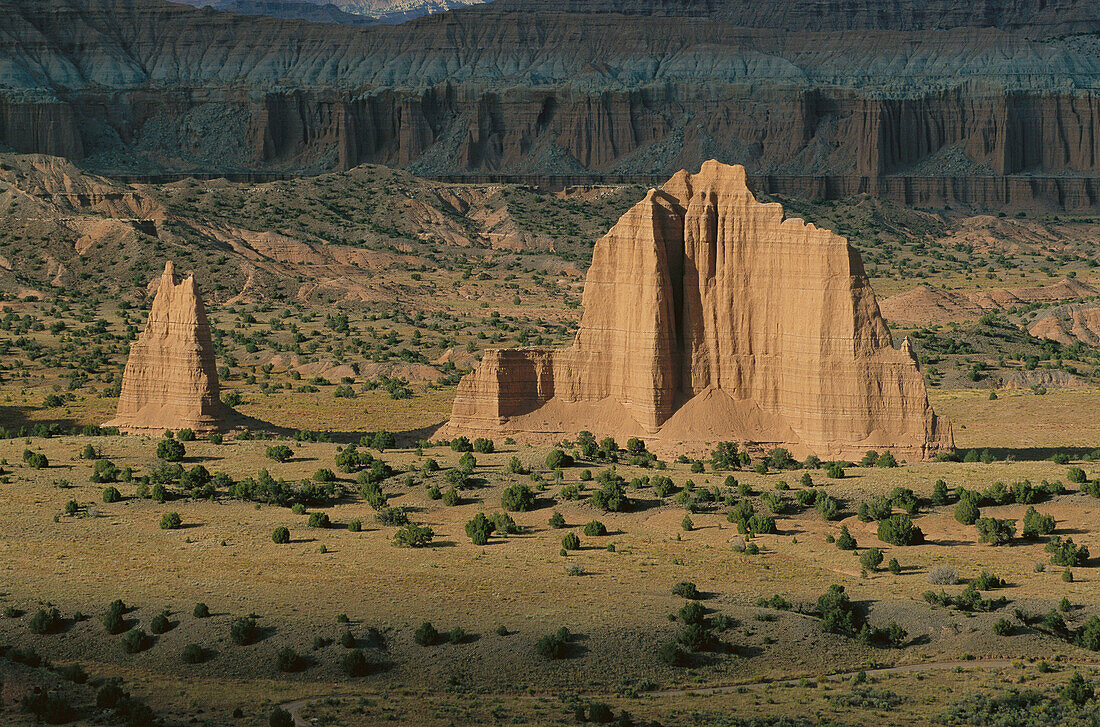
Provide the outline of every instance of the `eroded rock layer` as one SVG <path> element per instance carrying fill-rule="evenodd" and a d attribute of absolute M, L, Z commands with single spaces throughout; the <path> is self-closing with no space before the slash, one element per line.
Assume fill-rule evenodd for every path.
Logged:
<path fill-rule="evenodd" d="M 152 175 L 168 172 L 318 172 L 376 162 L 426 175 L 508 175 L 525 179 L 659 174 L 662 178 L 713 157 L 742 163 L 774 192 L 818 198 L 870 192 L 904 204 L 1092 209 L 1100 206 L 1100 5 L 1092 0 L 935 0 L 934 6 L 914 0 L 723 2 L 715 0 L 500 0 L 395 26 L 351 27 L 202 10 L 156 0 L 0 0 L 0 147 L 78 158 L 85 167 L 102 173 Z"/>
<path fill-rule="evenodd" d="M 122 388 L 115 419 L 107 424 L 129 432 L 160 433 L 167 429 L 190 428 L 198 432 L 217 429 L 223 413 L 219 393 L 219 385 L 209 326 L 202 301 L 191 275 L 177 283 L 173 263 L 168 262 L 162 275 L 145 330 L 132 346 L 124 372 Z"/>
<path fill-rule="evenodd" d="M 843 237 L 796 219 L 784 219 L 781 205 L 758 203 L 748 188 L 744 168 L 710 161 L 695 175 L 680 171 L 659 190 L 652 190 L 597 243 L 584 289 L 584 315 L 573 347 L 562 350 L 526 349 L 488 351 L 477 369 L 461 381 L 446 433 L 485 433 L 551 440 L 583 430 L 620 437 L 641 436 L 667 448 L 694 449 L 722 440 L 746 442 L 761 448 L 784 445 L 800 456 L 854 457 L 871 448 L 890 449 L 900 456 L 920 459 L 952 446 L 951 427 L 934 415 L 908 342 L 895 350 L 857 253 Z"/>

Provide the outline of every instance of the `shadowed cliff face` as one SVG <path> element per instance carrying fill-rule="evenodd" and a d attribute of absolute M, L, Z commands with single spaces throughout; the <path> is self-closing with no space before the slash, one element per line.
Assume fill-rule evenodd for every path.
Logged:
<path fill-rule="evenodd" d="M 744 164 L 752 175 L 834 176 L 833 186 L 884 194 L 1002 206 L 1032 201 L 1036 190 L 973 181 L 1021 174 L 1072 178 L 1100 175 L 1100 41 L 1088 32 L 1100 29 L 1100 6 L 1078 0 L 1033 1 L 841 3 L 826 12 L 807 0 L 760 5 L 697 0 L 577 3 L 507 0 L 394 26 L 357 28 L 242 16 L 149 0 L 0 0 L 0 143 L 17 151 L 66 155 L 96 170 L 120 173 L 263 170 L 320 171 L 370 162 L 405 167 L 422 174 L 497 173 L 530 175 L 599 173 L 665 175 L 711 157 Z M 1058 182 L 1043 193 L 1059 206 L 1087 208 L 1100 202 L 1094 182 Z M 957 178 L 958 182 L 924 192 L 878 181 L 886 175 Z"/>

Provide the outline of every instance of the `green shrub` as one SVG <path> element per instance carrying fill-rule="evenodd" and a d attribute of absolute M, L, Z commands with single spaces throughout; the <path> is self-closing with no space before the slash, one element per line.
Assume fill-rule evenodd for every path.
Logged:
<path fill-rule="evenodd" d="M 64 621 L 58 609 L 52 608 L 48 610 L 41 609 L 32 617 L 29 623 L 29 629 L 32 634 L 44 635 L 54 633 L 60 630 L 64 623 Z"/>
<path fill-rule="evenodd" d="M 536 501 L 535 493 L 525 484 L 521 483 L 516 483 L 505 489 L 502 495 L 501 502 L 502 508 L 507 511 L 527 511 L 534 508 Z"/>
<path fill-rule="evenodd" d="M 122 500 L 122 496 L 119 490 L 115 486 L 111 486 L 104 489 L 102 496 L 103 501 L 106 503 L 114 503 Z"/>
<path fill-rule="evenodd" d="M 202 602 L 198 602 L 193 609 L 193 618 L 207 618 L 211 616 L 208 606 Z"/>
<path fill-rule="evenodd" d="M 625 481 L 611 469 L 600 472 L 596 481 L 602 486 L 589 497 L 591 504 L 606 511 L 621 512 L 631 509 L 631 502 L 625 491 Z"/>
<path fill-rule="evenodd" d="M 886 451 L 877 458 L 874 464 L 876 467 L 889 468 L 897 467 L 898 463 L 890 451 Z"/>
<path fill-rule="evenodd" d="M 1078 467 L 1070 467 L 1067 472 L 1067 481 L 1077 484 L 1082 484 L 1088 481 L 1086 474 L 1082 468 Z"/>
<path fill-rule="evenodd" d="M 688 581 L 683 581 L 673 586 L 672 593 L 686 599 L 693 600 L 697 599 L 700 596 L 696 584 Z"/>
<path fill-rule="evenodd" d="M 156 454 L 157 458 L 169 462 L 178 462 L 184 459 L 186 455 L 186 450 L 184 444 L 174 439 L 166 439 L 159 440 L 157 447 Z"/>
<path fill-rule="evenodd" d="M 984 517 L 975 522 L 979 536 L 979 542 L 986 543 L 996 546 L 1008 543 L 1015 536 L 1015 520 L 1005 520 L 989 517 Z"/>
<path fill-rule="evenodd" d="M 492 440 L 485 438 L 476 438 L 472 445 L 473 451 L 485 454 L 492 454 L 495 450 L 495 445 Z"/>
<path fill-rule="evenodd" d="M 840 479 L 845 477 L 845 472 L 842 465 L 839 463 L 834 462 L 829 464 L 826 471 L 827 478 L 836 479 Z"/>
<path fill-rule="evenodd" d="M 265 456 L 269 459 L 282 463 L 287 461 L 293 457 L 293 451 L 287 445 L 277 445 L 266 448 Z"/>
<path fill-rule="evenodd" d="M 205 651 L 201 646 L 192 643 L 185 646 L 181 654 L 182 661 L 185 663 L 196 664 L 203 662 L 206 655 Z"/>
<path fill-rule="evenodd" d="M 880 540 L 896 546 L 914 545 L 923 542 L 924 536 L 922 531 L 914 525 L 908 514 L 899 513 L 879 522 L 877 535 Z"/>
<path fill-rule="evenodd" d="M 176 512 L 170 512 L 163 514 L 159 524 L 161 529 L 171 530 L 180 528 L 182 525 L 182 521 L 180 515 Z"/>
<path fill-rule="evenodd" d="M 232 622 L 230 626 L 230 636 L 232 641 L 236 644 L 241 646 L 250 645 L 259 639 L 261 632 L 254 617 L 239 617 Z"/>
<path fill-rule="evenodd" d="M 1054 516 L 1041 514 L 1031 505 L 1026 512 L 1023 519 L 1022 537 L 1029 539 L 1035 539 L 1043 535 L 1048 535 L 1053 533 L 1056 528 L 1056 522 Z"/>
<path fill-rule="evenodd" d="M 592 520 L 585 525 L 584 532 L 585 536 L 594 537 L 605 536 L 608 532 L 604 524 L 597 520 Z"/>
<path fill-rule="evenodd" d="M 132 654 L 138 653 L 144 649 L 147 641 L 147 636 L 143 630 L 135 628 L 128 631 L 121 637 L 121 644 L 126 652 Z"/>
<path fill-rule="evenodd" d="M 1014 632 L 1015 628 L 1014 624 L 1006 618 L 1001 618 L 995 622 L 992 629 L 994 634 L 1000 636 L 1009 636 Z"/>
<path fill-rule="evenodd" d="M 362 650 L 356 649 L 349 652 L 343 657 L 341 665 L 344 672 L 347 676 L 354 678 L 365 676 L 370 673 L 370 664 Z"/>
<path fill-rule="evenodd" d="M 107 612 L 103 620 L 103 624 L 108 633 L 115 635 L 121 633 L 126 629 L 126 625 L 124 615 L 127 609 L 121 599 L 117 599 L 109 604 Z"/>
<path fill-rule="evenodd" d="M 562 529 L 567 527 L 564 517 L 555 510 L 550 517 L 548 522 L 549 526 L 555 529 Z"/>
<path fill-rule="evenodd" d="M 290 532 L 288 528 L 284 526 L 277 526 L 272 533 L 272 541 L 277 544 L 286 544 L 290 542 Z"/>
<path fill-rule="evenodd" d="M 277 706 L 270 714 L 268 722 L 270 727 L 294 727 L 295 722 L 289 712 Z"/>
<path fill-rule="evenodd" d="M 684 626 L 678 637 L 678 642 L 690 651 L 695 652 L 703 651 L 713 649 L 717 644 L 717 640 L 706 624 L 702 622 L 694 622 Z"/>
<path fill-rule="evenodd" d="M 494 531 L 494 526 L 483 513 L 479 513 L 465 524 L 465 531 L 467 535 L 475 545 L 483 545 L 487 544 L 490 534 Z"/>
<path fill-rule="evenodd" d="M 573 458 L 560 449 L 555 448 L 548 453 L 545 460 L 545 464 L 548 469 L 552 470 L 570 467 L 574 464 Z"/>
<path fill-rule="evenodd" d="M 305 660 L 291 647 L 288 646 L 281 649 L 277 654 L 276 659 L 278 671 L 287 673 L 301 671 L 305 666 Z"/>
<path fill-rule="evenodd" d="M 654 492 L 658 497 L 663 498 L 673 494 L 676 490 L 673 482 L 670 477 L 658 475 L 653 477 L 651 482 Z"/>
<path fill-rule="evenodd" d="M 439 634 L 431 622 L 425 621 L 418 627 L 414 633 L 414 640 L 418 645 L 425 646 L 434 645 L 439 639 Z"/>
<path fill-rule="evenodd" d="M 349 532 L 362 532 L 362 521 L 359 519 L 353 519 L 348 522 L 347 528 Z"/>
<path fill-rule="evenodd" d="M 862 502 L 858 509 L 858 517 L 863 522 L 870 522 L 873 520 L 883 520 L 890 517 L 892 513 L 893 505 L 889 499 L 881 496 L 875 496 L 870 501 Z"/>
<path fill-rule="evenodd" d="M 934 483 L 931 500 L 934 505 L 941 506 L 948 504 L 949 500 L 949 496 L 947 484 L 943 479 L 939 479 Z"/>
<path fill-rule="evenodd" d="M 685 624 L 702 624 L 706 622 L 706 609 L 698 600 L 692 600 L 680 608 L 678 615 L 679 619 Z"/>
<path fill-rule="evenodd" d="M 997 577 L 992 573 L 987 570 L 983 570 L 973 581 L 973 585 L 977 590 L 982 591 L 1003 587 L 1005 584 L 1003 580 Z"/>
<path fill-rule="evenodd" d="M 966 492 L 960 499 L 954 510 L 954 516 L 956 520 L 962 524 L 967 525 L 975 524 L 980 517 L 980 512 L 977 497 L 974 493 Z"/>
<path fill-rule="evenodd" d="M 325 529 L 331 527 L 331 521 L 329 515 L 322 511 L 316 511 L 311 513 L 310 514 L 307 523 L 308 527 Z"/>
<path fill-rule="evenodd" d="M 551 634 L 547 634 L 539 639 L 536 644 L 536 654 L 550 660 L 563 658 L 568 654 L 571 635 L 567 628 L 563 627 Z"/>
<path fill-rule="evenodd" d="M 816 495 L 814 505 L 816 510 L 820 513 L 823 519 L 827 521 L 835 520 L 839 514 L 839 503 L 832 497 L 823 492 Z"/>
<path fill-rule="evenodd" d="M 1074 643 L 1092 651 L 1100 651 L 1100 619 L 1095 615 L 1091 615 L 1078 631 L 1074 638 Z"/>
<path fill-rule="evenodd" d="M 164 611 L 154 616 L 150 623 L 150 631 L 154 634 L 161 634 L 165 633 L 171 629 L 171 623 L 168 616 L 168 612 Z"/>
<path fill-rule="evenodd" d="M 512 517 L 506 513 L 500 512 L 494 512 L 487 517 L 493 526 L 496 533 L 503 536 L 520 532 L 520 528 Z"/>
<path fill-rule="evenodd" d="M 423 547 L 429 544 L 434 536 L 433 530 L 427 526 L 420 526 L 410 523 L 400 528 L 395 534 L 393 540 L 394 544 L 400 547 Z"/>
<path fill-rule="evenodd" d="M 857 543 L 855 539 L 850 533 L 846 525 L 842 525 L 840 532 L 836 539 L 836 544 L 839 549 L 844 550 L 855 550 L 857 547 Z"/>
<path fill-rule="evenodd" d="M 566 550 L 576 550 L 580 549 L 580 543 L 579 538 L 575 533 L 571 532 L 562 537 L 562 548 Z"/>
<path fill-rule="evenodd" d="M 461 497 L 456 488 L 452 486 L 443 494 L 442 499 L 443 504 L 451 507 L 459 505 L 461 501 Z"/>
<path fill-rule="evenodd" d="M 41 453 L 25 450 L 23 457 L 26 464 L 33 469 L 44 469 L 49 467 L 49 461 L 46 455 Z"/>
<path fill-rule="evenodd" d="M 1073 675 L 1070 680 L 1062 690 L 1062 697 L 1068 701 L 1080 707 L 1093 699 L 1094 695 L 1094 689 L 1092 683 L 1084 679 L 1079 672 L 1075 670 Z"/>
<path fill-rule="evenodd" d="M 107 459 L 97 459 L 93 468 L 93 472 L 89 479 L 93 482 L 100 483 L 117 482 L 120 476 L 120 471 L 117 466 Z"/>
<path fill-rule="evenodd" d="M 390 507 L 379 510 L 376 516 L 377 520 L 384 525 L 399 526 L 408 523 L 408 516 L 406 511 L 402 508 L 396 508 Z"/>
<path fill-rule="evenodd" d="M 688 661 L 688 656 L 676 642 L 665 642 L 659 648 L 657 654 L 659 660 L 664 663 L 670 666 L 684 666 Z"/>
<path fill-rule="evenodd" d="M 818 598 L 817 607 L 822 619 L 822 627 L 826 632 L 848 635 L 854 635 L 863 626 L 863 618 L 851 602 L 842 585 L 834 584 L 823 594 Z"/>
<path fill-rule="evenodd" d="M 1046 552 L 1051 553 L 1051 560 L 1052 564 L 1066 567 L 1081 566 L 1087 565 L 1089 558 L 1089 549 L 1083 545 L 1079 546 L 1075 544 L 1072 538 L 1063 539 L 1057 536 L 1053 536 L 1045 547 Z"/>
<path fill-rule="evenodd" d="M 860 554 L 860 562 L 862 567 L 869 571 L 875 571 L 880 566 L 884 559 L 884 556 L 880 548 L 872 547 Z"/>

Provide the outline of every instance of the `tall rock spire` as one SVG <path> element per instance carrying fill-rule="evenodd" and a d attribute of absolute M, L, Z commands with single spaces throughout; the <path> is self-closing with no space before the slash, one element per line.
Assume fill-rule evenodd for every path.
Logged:
<path fill-rule="evenodd" d="M 169 261 L 165 265 L 145 330 L 131 347 L 124 374 L 116 418 L 106 424 L 131 432 L 159 433 L 167 429 L 190 428 L 197 431 L 216 430 L 223 415 L 211 335 L 203 304 L 192 275 L 177 283 L 173 262 Z"/>
<path fill-rule="evenodd" d="M 782 206 L 757 202 L 748 187 L 744 168 L 710 161 L 695 175 L 682 171 L 627 212 L 596 245 L 584 292 L 584 313 L 573 347 L 561 350 L 487 351 L 480 366 L 460 384 L 446 433 L 491 433 L 551 441 L 584 430 L 621 437 L 639 436 L 670 447 L 700 450 L 718 441 L 739 441 L 762 448 L 785 446 L 801 456 L 854 457 L 871 448 L 889 448 L 901 457 L 926 457 L 953 446 L 950 426 L 936 417 L 928 402 L 924 382 L 908 346 L 895 349 L 856 250 L 842 236 L 796 219 L 784 219 Z"/>

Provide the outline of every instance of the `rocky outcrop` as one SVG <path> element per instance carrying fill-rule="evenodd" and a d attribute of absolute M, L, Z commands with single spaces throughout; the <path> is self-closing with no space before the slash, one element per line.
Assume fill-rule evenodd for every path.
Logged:
<path fill-rule="evenodd" d="M 889 448 L 901 457 L 923 458 L 953 446 L 950 426 L 934 415 L 908 342 L 895 350 L 856 251 L 843 237 L 796 219 L 784 219 L 781 205 L 758 203 L 747 187 L 745 168 L 709 161 L 695 175 L 681 171 L 628 211 L 597 244 L 583 293 L 584 314 L 573 346 L 563 350 L 527 349 L 488 351 L 477 369 L 461 381 L 445 435 L 479 433 L 554 440 L 585 429 L 622 438 L 639 435 L 666 449 L 699 449 L 718 441 L 741 441 L 760 448 L 784 446 L 801 456 L 854 457 L 871 448 Z"/>
<path fill-rule="evenodd" d="M 191 275 L 177 283 L 173 262 L 168 262 L 162 275 L 145 330 L 131 347 L 124 373 L 121 393 L 115 419 L 107 423 L 124 431 L 142 433 L 160 433 L 167 429 L 191 428 L 196 431 L 210 431 L 218 428 L 223 414 L 212 342 L 204 307 Z"/>
<path fill-rule="evenodd" d="M 1052 285 L 1015 288 L 996 288 L 969 290 L 950 290 L 921 285 L 883 300 L 880 313 L 891 323 L 908 326 L 922 326 L 974 320 L 985 314 L 1019 308 L 1035 303 L 1048 305 L 1082 300 L 1095 297 L 1100 291 L 1088 284 L 1073 278 L 1066 278 Z"/>
<path fill-rule="evenodd" d="M 916 205 L 1050 206 L 1085 210 L 1100 206 L 1100 47 L 1092 34 L 1100 29 L 1100 9 L 1086 0 L 988 0 L 980 4 L 936 0 L 934 12 L 914 1 L 825 3 L 795 0 L 766 5 L 705 0 L 576 2 L 504 0 L 394 26 L 358 28 L 200 10 L 158 0 L 101 0 L 90 8 L 80 0 L 0 0 L 0 146 L 67 155 L 103 172 L 326 170 L 370 162 L 410 168 L 419 174 L 668 174 L 712 157 L 744 164 L 755 178 L 768 177 L 777 191 L 833 196 L 865 192 Z"/>
<path fill-rule="evenodd" d="M 1029 334 L 1037 338 L 1049 339 L 1068 346 L 1078 343 L 1091 347 L 1100 346 L 1100 303 L 1092 302 L 1062 306 L 1043 313 L 1028 327 Z"/>

